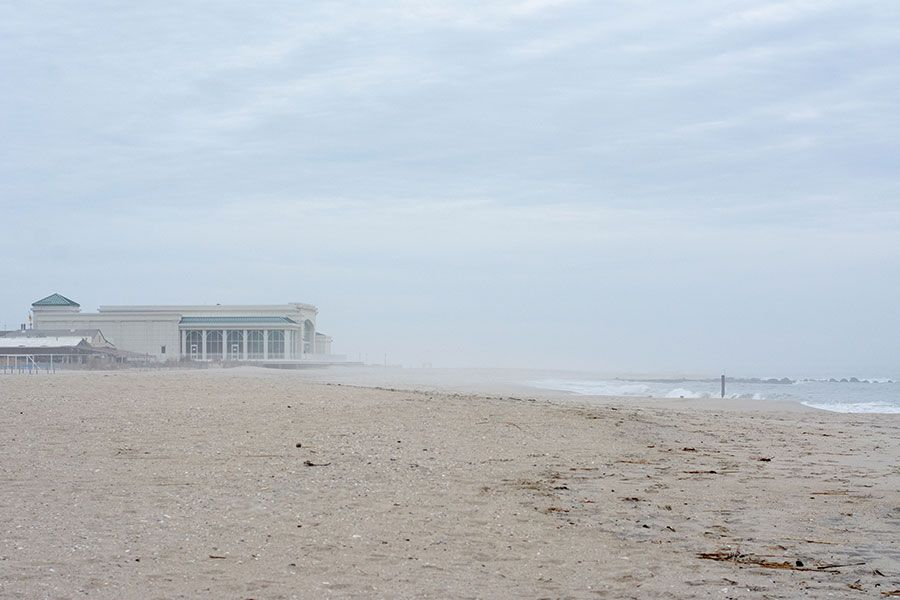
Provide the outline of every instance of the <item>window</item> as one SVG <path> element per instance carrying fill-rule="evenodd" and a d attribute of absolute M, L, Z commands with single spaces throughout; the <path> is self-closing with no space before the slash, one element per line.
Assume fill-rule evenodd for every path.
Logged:
<path fill-rule="evenodd" d="M 228 360 L 241 360 L 243 357 L 243 332 L 240 330 L 227 330 L 227 343 L 226 348 Z"/>
<path fill-rule="evenodd" d="M 315 325 L 308 319 L 304 321 L 303 334 L 303 353 L 315 353 Z"/>
<path fill-rule="evenodd" d="M 264 355 L 264 334 L 262 330 L 251 330 L 247 332 L 248 358 L 253 359 L 263 359 Z"/>
<path fill-rule="evenodd" d="M 183 351 L 183 355 L 193 360 L 197 360 L 201 358 L 202 348 L 202 335 L 200 331 L 192 330 L 185 333 L 185 347 Z"/>
<path fill-rule="evenodd" d="M 206 340 L 206 350 L 207 358 L 212 359 L 221 359 L 223 356 L 223 339 L 222 332 L 217 330 L 207 331 Z"/>
<path fill-rule="evenodd" d="M 284 332 L 279 330 L 275 330 L 273 331 L 269 331 L 268 336 L 268 358 L 273 359 L 284 359 L 284 351 L 285 345 Z"/>
<path fill-rule="evenodd" d="M 166 354 L 166 346 L 162 344 L 160 353 L 162 354 Z"/>

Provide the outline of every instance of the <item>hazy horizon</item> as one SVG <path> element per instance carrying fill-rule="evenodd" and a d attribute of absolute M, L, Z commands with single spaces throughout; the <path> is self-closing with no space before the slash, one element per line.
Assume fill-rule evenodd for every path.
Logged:
<path fill-rule="evenodd" d="M 863 0 L 699 1 L 678 7 L 658 0 L 596 4 L 580 0 L 333 2 L 303 7 L 290 2 L 112 6 L 91 0 L 76 5 L 33 3 L 0 5 L 0 64 L 7 92 L 0 97 L 0 325 L 16 328 L 34 301 L 56 291 L 80 303 L 84 312 L 115 304 L 313 303 L 319 307 L 318 328 L 334 338 L 334 352 L 407 365 L 563 368 L 611 373 L 898 377 L 900 368 L 900 4 Z"/>

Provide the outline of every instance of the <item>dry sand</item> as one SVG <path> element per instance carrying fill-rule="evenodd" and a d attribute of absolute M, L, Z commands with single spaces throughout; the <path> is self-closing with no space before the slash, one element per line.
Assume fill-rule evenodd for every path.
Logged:
<path fill-rule="evenodd" d="M 630 406 L 628 400 L 590 408 L 554 401 L 379 390 L 310 383 L 299 373 L 241 369 L 186 372 L 68 373 L 0 378 L 2 452 L 0 463 L 0 598 L 307 598 L 330 597 L 440 598 L 877 598 L 900 587 L 900 416 L 843 415 L 814 411 L 697 411 L 694 407 Z M 720 553 L 721 560 L 700 557 L 700 553 Z"/>

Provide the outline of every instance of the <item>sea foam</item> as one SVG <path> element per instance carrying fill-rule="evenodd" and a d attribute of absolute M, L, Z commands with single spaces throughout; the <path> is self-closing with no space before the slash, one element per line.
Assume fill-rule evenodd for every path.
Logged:
<path fill-rule="evenodd" d="M 838 413 L 866 413 L 889 414 L 900 414 L 900 405 L 887 402 L 838 402 L 830 403 L 802 402 L 802 404 L 810 407 Z"/>
<path fill-rule="evenodd" d="M 581 395 L 612 396 L 634 396 L 647 397 L 651 395 L 651 391 L 648 385 L 640 383 L 605 381 L 553 380 L 528 381 L 529 386 L 543 389 L 564 391 Z"/>

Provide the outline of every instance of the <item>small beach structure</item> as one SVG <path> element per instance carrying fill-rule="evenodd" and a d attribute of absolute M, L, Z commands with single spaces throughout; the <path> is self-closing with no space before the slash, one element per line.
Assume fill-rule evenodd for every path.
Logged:
<path fill-rule="evenodd" d="M 21 370 L 23 368 L 38 368 L 51 369 L 57 366 L 69 365 L 107 366 L 136 361 L 147 361 L 149 357 L 117 349 L 96 330 L 68 331 L 51 331 L 20 330 L 16 331 L 0 331 L 0 370 L 7 371 Z"/>

